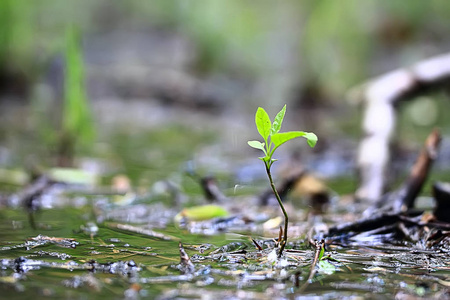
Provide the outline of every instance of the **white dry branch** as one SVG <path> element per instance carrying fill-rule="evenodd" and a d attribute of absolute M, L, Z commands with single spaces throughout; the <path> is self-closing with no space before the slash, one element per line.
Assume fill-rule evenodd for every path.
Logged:
<path fill-rule="evenodd" d="M 374 79 L 354 89 L 351 93 L 351 99 L 363 104 L 365 108 L 363 123 L 363 136 L 358 150 L 357 163 L 360 183 L 355 195 L 359 199 L 363 199 L 370 202 L 374 202 L 381 197 L 384 188 L 388 162 L 390 157 L 389 143 L 396 125 L 396 113 L 395 108 L 400 100 L 408 100 L 434 87 L 439 87 L 450 83 L 450 52 L 424 60 L 409 67 L 395 70 Z"/>

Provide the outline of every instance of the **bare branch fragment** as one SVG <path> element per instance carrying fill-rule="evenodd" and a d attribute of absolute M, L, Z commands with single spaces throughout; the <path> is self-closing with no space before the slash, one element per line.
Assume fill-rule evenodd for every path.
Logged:
<path fill-rule="evenodd" d="M 180 263 L 179 268 L 183 275 L 184 274 L 191 274 L 195 271 L 195 267 L 185 250 L 181 242 L 179 242 L 180 259 Z"/>
<path fill-rule="evenodd" d="M 419 154 L 415 163 L 411 168 L 409 176 L 398 190 L 380 197 L 376 202 L 362 214 L 366 217 L 372 216 L 375 213 L 382 211 L 392 213 L 397 213 L 403 211 L 407 211 L 414 207 L 414 202 L 418 195 L 419 195 L 431 169 L 433 163 L 436 158 L 441 139 L 441 135 L 438 129 L 434 129 L 429 135 L 425 141 L 423 149 Z"/>
<path fill-rule="evenodd" d="M 390 156 L 389 149 L 389 144 L 396 122 L 395 106 L 402 100 L 410 99 L 433 88 L 440 87 L 450 83 L 450 52 L 420 62 L 408 68 L 398 69 L 381 76 L 355 89 L 352 93 L 357 102 L 363 102 L 365 109 L 363 128 L 364 136 L 359 146 L 357 161 L 360 180 L 360 185 L 356 193 L 357 198 L 373 202 L 380 198 L 383 192 L 385 182 L 386 168 Z"/>
<path fill-rule="evenodd" d="M 436 182 L 433 186 L 433 195 L 435 199 L 436 203 L 435 210 L 434 208 L 433 214 L 437 221 L 450 223 L 450 183 Z"/>

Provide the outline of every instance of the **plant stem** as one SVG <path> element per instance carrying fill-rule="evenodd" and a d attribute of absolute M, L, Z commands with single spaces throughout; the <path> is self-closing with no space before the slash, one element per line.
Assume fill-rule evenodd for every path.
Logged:
<path fill-rule="evenodd" d="M 277 191 L 271 175 L 269 162 L 265 162 L 266 170 L 272 189 L 277 200 L 283 213 L 285 221 L 284 225 L 284 229 L 283 238 L 281 242 L 281 246 L 280 248 L 279 255 L 277 256 L 281 257 L 287 242 L 288 225 L 289 219 L 288 221 L 288 216 L 281 199 Z"/>

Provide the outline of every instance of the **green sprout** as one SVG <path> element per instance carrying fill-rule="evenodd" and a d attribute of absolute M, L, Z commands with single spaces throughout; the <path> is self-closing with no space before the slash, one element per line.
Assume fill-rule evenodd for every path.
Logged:
<path fill-rule="evenodd" d="M 272 165 L 276 160 L 272 158 L 275 151 L 279 146 L 292 139 L 299 137 L 303 137 L 307 139 L 307 142 L 310 147 L 314 147 L 318 139 L 314 133 L 299 131 L 292 131 L 280 133 L 281 126 L 286 112 L 286 104 L 276 116 L 272 124 L 268 114 L 263 108 L 259 107 L 256 112 L 255 119 L 257 130 L 264 140 L 264 142 L 256 141 L 248 141 L 249 146 L 260 150 L 264 152 L 265 156 L 259 158 L 264 162 L 271 187 L 283 213 L 285 221 L 284 224 L 284 231 L 283 236 L 280 242 L 280 247 L 279 258 L 282 254 L 287 242 L 288 222 L 288 216 L 274 183 L 272 177 L 270 169 Z"/>

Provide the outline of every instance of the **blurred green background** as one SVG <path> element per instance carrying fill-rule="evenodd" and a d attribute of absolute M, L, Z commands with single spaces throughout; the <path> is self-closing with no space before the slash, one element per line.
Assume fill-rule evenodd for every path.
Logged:
<path fill-rule="evenodd" d="M 319 1 L 179 0 L 127 1 L 93 0 L 64 1 L 52 0 L 1 0 L 0 9 L 0 168 L 71 165 L 95 170 L 103 174 L 126 173 L 135 184 L 180 170 L 182 164 L 192 159 L 209 170 L 230 172 L 229 161 L 239 164 L 244 157 L 255 157 L 245 141 L 256 136 L 252 117 L 258 106 L 264 106 L 272 116 L 287 102 L 288 108 L 285 130 L 298 129 L 316 132 L 321 140 L 312 156 L 321 154 L 331 160 L 311 158 L 320 173 L 339 175 L 352 169 L 348 162 L 356 149 L 360 133 L 361 109 L 348 103 L 348 90 L 374 77 L 449 50 L 450 2 L 443 0 L 417 1 L 391 1 L 371 0 Z M 401 149 L 416 151 L 432 127 L 438 125 L 448 134 L 448 98 L 439 90 L 426 94 L 425 111 L 421 100 L 408 103 L 401 110 L 397 136 Z M 432 110 L 431 118 L 421 122 L 421 112 Z M 342 166 L 340 171 L 329 166 L 340 161 Z"/>

